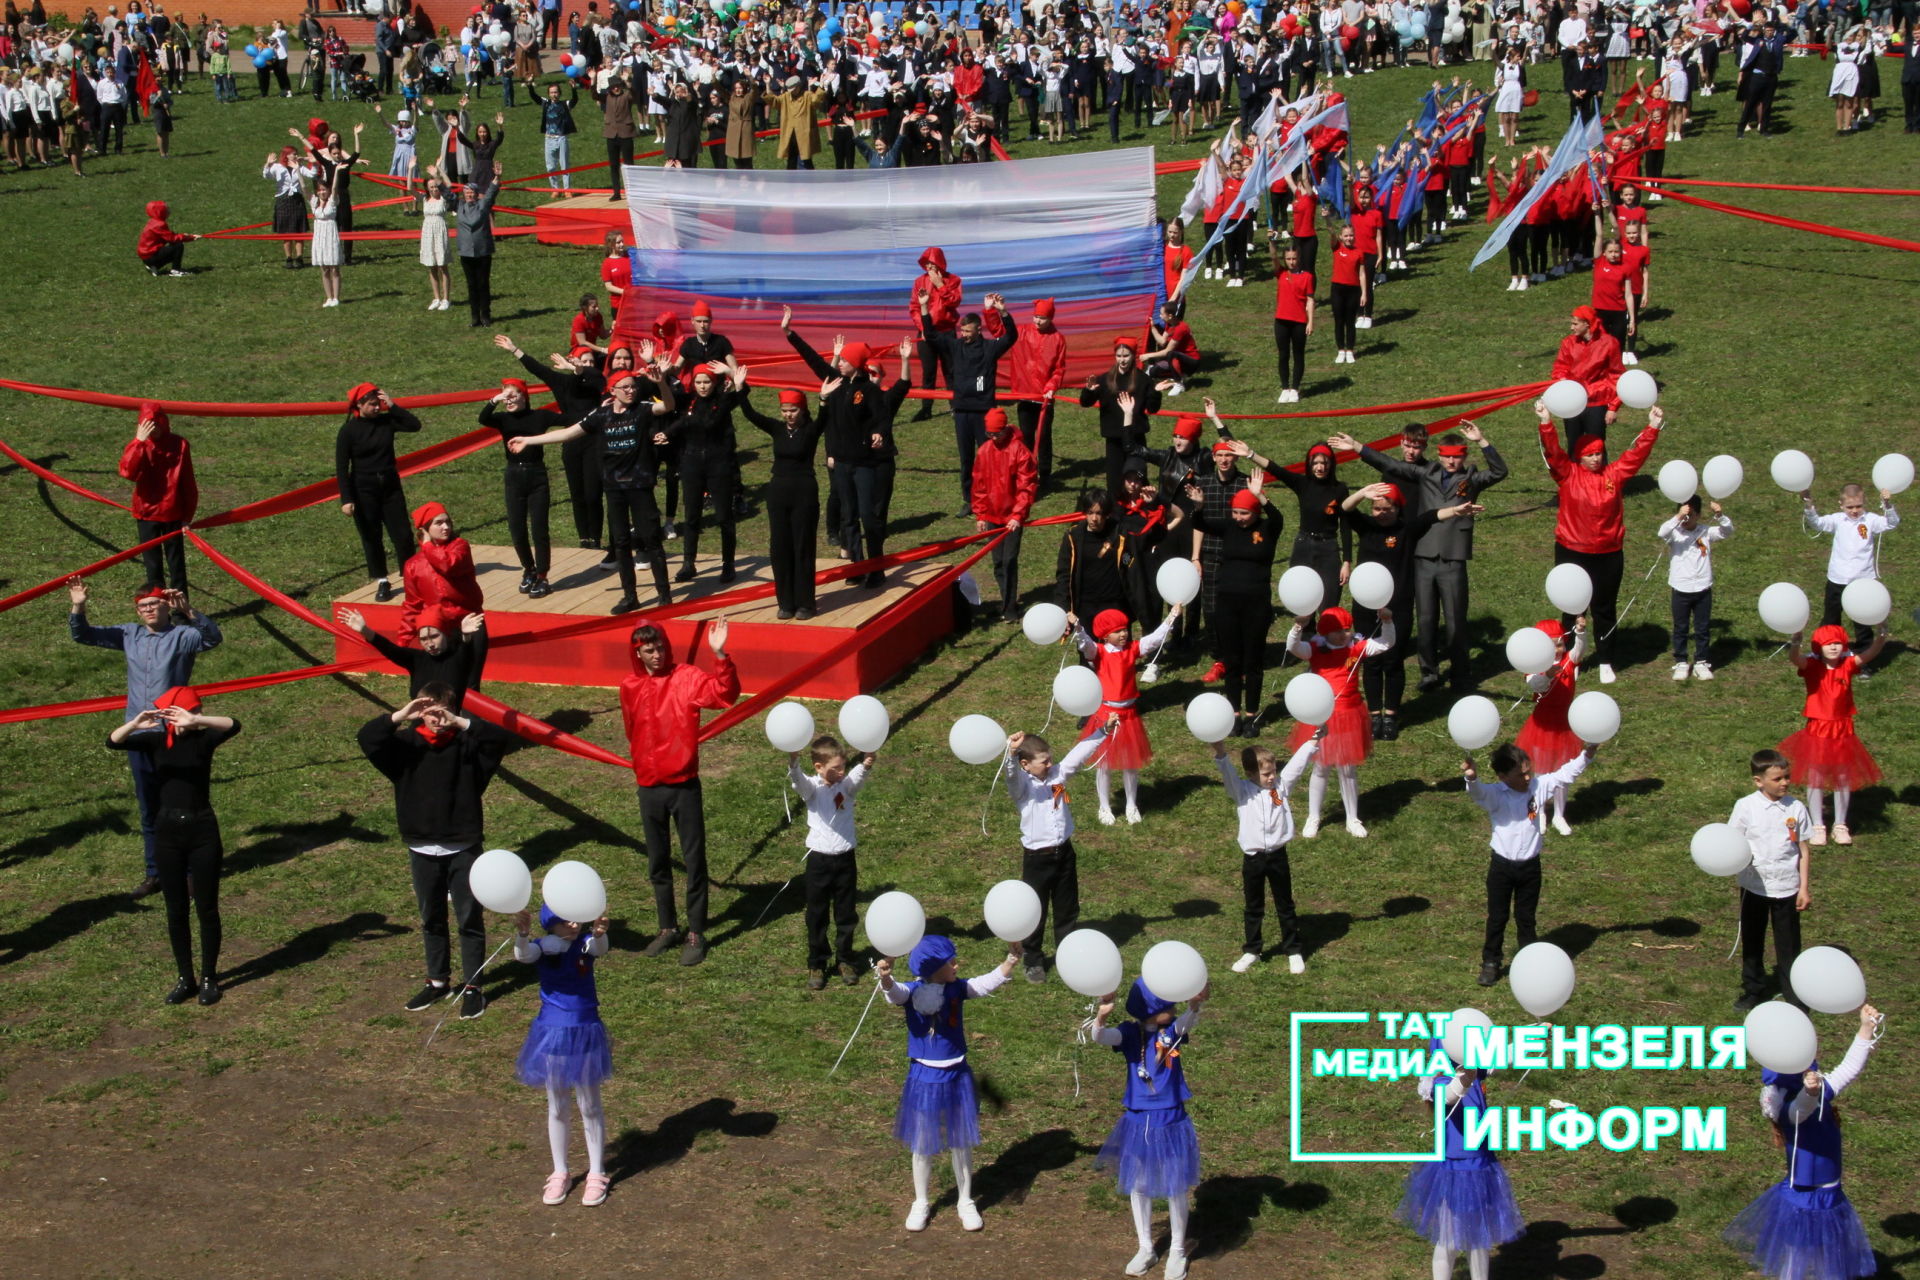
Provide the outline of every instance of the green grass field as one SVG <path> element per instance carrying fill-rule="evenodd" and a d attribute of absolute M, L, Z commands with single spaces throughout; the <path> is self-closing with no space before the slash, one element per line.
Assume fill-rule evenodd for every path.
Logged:
<path fill-rule="evenodd" d="M 543 1167 L 538 1103 L 510 1072 L 536 993 L 511 963 L 497 967 L 488 1017 L 440 1030 L 399 1011 L 421 963 L 389 789 L 355 749 L 354 728 L 405 692 L 395 678 L 284 685 L 212 706 L 245 722 L 215 772 L 227 851 L 225 1001 L 213 1010 L 161 1006 L 171 978 L 159 900 L 127 901 L 140 862 L 134 803 L 104 715 L 7 726 L 0 866 L 0 1162 L 10 1188 L 0 1230 L 14 1275 L 493 1273 L 545 1262 L 604 1271 L 646 1254 L 655 1267 L 904 1275 L 935 1261 L 1001 1274 L 1115 1275 L 1129 1252 L 1124 1205 L 1090 1163 L 1116 1109 L 1120 1064 L 1073 1044 L 1083 1002 L 1057 984 L 1015 987 L 971 1012 L 976 1064 L 990 1097 L 979 1160 L 989 1231 L 963 1240 L 948 1211 L 925 1238 L 903 1236 L 907 1163 L 887 1134 L 903 1058 L 897 1016 L 879 1007 L 831 1080 L 865 992 L 804 992 L 799 886 L 768 900 L 799 864 L 802 833 L 782 813 L 782 764 L 753 721 L 705 752 L 716 949 L 694 972 L 637 955 L 652 926 L 630 779 L 602 766 L 532 748 L 511 756 L 489 795 L 489 840 L 542 865 L 582 857 L 607 876 L 618 927 L 599 985 L 621 1072 L 606 1093 L 621 1181 L 599 1217 L 532 1213 Z M 1827 552 L 1766 474 L 1777 449 L 1811 452 L 1823 503 L 1890 449 L 1910 452 L 1915 257 L 1665 203 L 1654 210 L 1654 302 L 1643 365 L 1664 381 L 1669 430 L 1631 495 L 1621 734 L 1572 796 L 1573 838 L 1550 841 L 1541 924 L 1579 966 L 1565 1023 L 1710 1025 L 1737 1020 L 1733 891 L 1691 867 L 1686 839 L 1747 791 L 1746 757 L 1796 728 L 1801 689 L 1752 607 L 1770 581 L 1819 589 Z M 1526 1021 L 1506 987 L 1476 988 L 1486 826 L 1459 789 L 1442 696 L 1411 701 L 1409 730 L 1361 771 L 1366 841 L 1333 827 L 1293 851 L 1310 968 L 1229 974 L 1240 930 L 1233 817 L 1178 708 L 1201 687 L 1190 664 L 1147 693 L 1156 748 L 1137 828 L 1094 825 L 1091 780 L 1076 788 L 1084 913 L 1119 938 L 1131 965 L 1160 938 L 1193 942 L 1216 969 L 1214 1012 L 1186 1058 L 1210 1180 L 1198 1195 L 1195 1275 L 1425 1276 L 1427 1246 L 1391 1220 L 1405 1167 L 1289 1162 L 1288 1016 L 1295 1011 L 1487 1009 L 1498 1022 Z M 507 363 L 456 309 L 432 314 L 411 240 L 365 245 L 337 310 L 321 312 L 317 272 L 285 272 L 271 243 L 193 244 L 190 280 L 149 280 L 130 252 L 148 198 L 168 199 L 183 231 L 264 220 L 271 201 L 257 159 L 310 114 L 370 123 L 368 156 L 384 167 L 386 143 L 368 109 L 275 100 L 222 107 L 195 81 L 166 161 L 145 132 L 79 180 L 60 169 L 2 176 L 5 377 L 134 395 L 233 401 L 330 400 L 365 378 L 403 394 L 486 386 Z M 1728 1107 L 1725 1153 L 1524 1152 L 1507 1161 L 1530 1232 L 1495 1257 L 1498 1276 L 1737 1277 L 1746 1271 L 1718 1231 L 1781 1167 L 1756 1107 L 1757 1072 L 1547 1072 L 1496 1081 L 1497 1103 Z M 1919 1074 L 1905 1021 L 1920 995 L 1914 844 L 1920 731 L 1912 650 L 1898 643 L 1860 694 L 1860 726 L 1889 778 L 1854 802 L 1855 847 L 1817 852 L 1804 940 L 1854 949 L 1890 1037 L 1847 1101 L 1848 1187 L 1889 1276 L 1920 1273 Z M 945 729 L 967 711 L 1038 730 L 1057 657 L 998 627 L 940 646 L 883 691 L 896 731 L 860 804 L 863 896 L 904 887 L 963 940 L 963 969 L 983 971 L 998 957 L 978 918 L 984 890 L 1018 871 L 1017 830 L 1003 793 L 980 814 L 990 777 L 949 755 Z M 1486 228 L 1476 220 L 1385 287 L 1357 366 L 1333 368 L 1329 337 L 1315 336 L 1305 410 L 1389 402 L 1543 378 L 1584 278 L 1508 295 L 1501 263 L 1466 273 Z M 1694 136 L 1670 149 L 1670 175 L 1863 186 L 1915 186 L 1913 154 L 1895 126 L 1835 139 L 1824 98 L 1826 63 L 1791 62 L 1778 138 L 1734 143 L 1731 92 L 1698 103 Z M 1515 473 L 1488 496 L 1473 586 L 1475 672 L 1503 706 L 1520 694 L 1500 641 L 1545 610 L 1551 491 L 1524 406 L 1482 422 Z M 1650 479 L 1661 462 L 1727 452 L 1747 464 L 1719 570 L 1714 684 L 1671 683 L 1654 529 L 1669 511 Z M 207 513 L 327 476 L 337 419 L 175 420 L 192 439 Z M 131 522 L 7 467 L 0 523 L 7 594 L 128 545 Z M 334 505 L 214 533 L 212 543 L 313 608 L 362 581 L 356 538 Z M 1240 291 L 1202 283 L 1191 319 L 1209 362 L 1177 407 L 1273 411 L 1265 274 Z M 118 658 L 69 643 L 58 592 L 5 617 L 0 656 L 10 706 L 98 696 L 121 688 Z M 83 485 L 121 496 L 115 465 L 133 416 L 0 391 L 0 439 Z M 207 681 L 327 660 L 330 642 L 194 558 L 195 596 L 228 636 L 196 673 Z M 598 254 L 507 241 L 495 266 L 497 328 L 539 353 L 558 345 Z M 1416 1147 L 1426 1129 L 1412 1083 L 1310 1082 L 1302 1142 L 1321 1152 Z M 899 544 L 954 535 L 949 432 L 903 428 Z M 1920 238 L 1913 200 L 1765 192 L 1704 193 L 1733 203 L 1903 238 Z M 496 454 L 488 450 L 409 482 L 409 498 L 444 500 L 473 541 L 505 543 Z M 624 752 L 612 690 L 495 686 L 494 695 Z M 1342 82 L 1363 147 L 1393 134 L 1425 86 L 1413 70 Z M 1398 421 L 1246 423 L 1257 449 L 1290 460 L 1331 426 L 1380 437 Z M 1068 491 L 1100 472 L 1091 416 L 1067 411 L 1059 443 Z M 1920 591 L 1904 528 L 1884 543 L 1899 639 Z M 95 621 L 119 620 L 140 573 L 125 566 L 95 581 Z M 509 174 L 539 167 L 531 112 L 510 117 Z M 1050 588 L 1054 538 L 1026 540 L 1028 597 Z M 1527 142 L 1557 140 L 1563 109 L 1551 93 L 1528 118 Z M 470 408 L 425 413 L 431 440 L 470 429 Z M 1817 1015 L 1827 1063 L 1842 1051 L 1852 1020 Z M 575 163 L 592 158 L 597 120 L 588 108 Z M 1161 208 L 1177 208 L 1186 176 L 1162 181 Z M 1326 1030 L 1313 1045 L 1377 1045 Z M 412 225 L 375 210 L 362 227 Z"/>

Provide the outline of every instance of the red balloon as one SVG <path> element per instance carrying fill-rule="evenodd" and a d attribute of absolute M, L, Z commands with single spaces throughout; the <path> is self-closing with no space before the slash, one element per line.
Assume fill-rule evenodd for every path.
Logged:
<path fill-rule="evenodd" d="M 1284 33 L 1290 38 L 1298 35 L 1300 31 L 1300 24 L 1294 14 L 1288 13 L 1281 18 L 1281 26 Z"/>
<path fill-rule="evenodd" d="M 1752 7 L 1751 0 L 1729 0 L 1730 5 L 1736 13 L 1743 18 L 1750 17 Z"/>

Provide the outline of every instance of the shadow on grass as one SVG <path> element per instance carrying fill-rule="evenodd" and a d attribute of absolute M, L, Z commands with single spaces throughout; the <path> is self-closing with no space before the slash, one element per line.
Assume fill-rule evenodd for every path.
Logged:
<path fill-rule="evenodd" d="M 1189 1255 L 1194 1258 L 1223 1255 L 1240 1247 L 1252 1236 L 1253 1224 L 1269 1206 L 1293 1213 L 1313 1212 L 1325 1206 L 1332 1198 L 1327 1186 L 1312 1182 L 1293 1182 L 1271 1175 L 1220 1176 L 1204 1179 L 1195 1189 L 1189 1227 Z"/>
<path fill-rule="evenodd" d="M 65 903 L 34 924 L 12 933 L 0 934 L 0 966 L 11 964 L 58 945 L 108 919 L 143 910 L 127 893 L 118 892 Z"/>
<path fill-rule="evenodd" d="M 1040 1175 L 1065 1168 L 1081 1155 L 1094 1155 L 1099 1148 L 1078 1142 L 1071 1131 L 1063 1128 L 1053 1128 L 1026 1136 L 1010 1146 L 993 1161 L 976 1172 L 973 1184 L 975 1202 L 982 1210 L 1001 1204 L 1022 1204 Z"/>
<path fill-rule="evenodd" d="M 380 844 L 385 838 L 384 833 L 360 827 L 353 815 L 341 810 L 333 817 L 302 823 L 259 824 L 247 832 L 248 837 L 265 836 L 228 854 L 223 865 L 223 878 L 286 861 L 294 857 L 346 840 Z"/>
<path fill-rule="evenodd" d="M 1663 938 L 1688 938 L 1700 935 L 1701 925 L 1696 921 L 1680 917 L 1668 916 L 1657 920 L 1638 922 L 1624 922 L 1607 926 L 1597 926 L 1582 922 L 1571 922 L 1557 926 L 1543 935 L 1543 940 L 1552 942 L 1561 947 L 1571 957 L 1577 957 L 1589 949 L 1600 936 L 1610 934 L 1647 932 Z"/>
<path fill-rule="evenodd" d="M 1377 913 L 1357 917 L 1345 911 L 1299 914 L 1298 919 L 1304 954 L 1309 955 L 1345 937 L 1356 923 L 1371 923 L 1407 917 L 1431 909 L 1431 901 L 1423 896 L 1409 895 L 1386 900 Z"/>
<path fill-rule="evenodd" d="M 1881 1223 L 1882 1228 L 1889 1236 L 1908 1241 L 1920 1241 L 1920 1213 L 1905 1212 L 1887 1216 Z M 1876 1275 L 1887 1280 L 1900 1280 L 1906 1273 L 1891 1269 L 1899 1264 L 1920 1261 L 1920 1249 L 1912 1249 L 1897 1255 L 1889 1255 L 1875 1249 Z"/>
<path fill-rule="evenodd" d="M 408 926 L 392 922 L 382 913 L 358 912 L 343 919 L 306 929 L 273 950 L 247 961 L 222 975 L 221 985 L 228 989 L 322 960 L 338 945 L 351 941 L 370 941 L 409 933 Z"/>
<path fill-rule="evenodd" d="M 124 836 L 134 834 L 121 814 L 109 812 L 71 819 L 41 833 L 19 841 L 0 850 L 0 869 L 8 868 L 38 857 L 68 848 L 95 834 L 102 833 Z"/>
<path fill-rule="evenodd" d="M 1664 780 L 1657 778 L 1639 778 L 1635 779 L 1606 779 L 1587 785 L 1575 785 L 1569 797 L 1568 812 L 1569 821 L 1583 823 L 1595 821 L 1613 814 L 1618 807 L 1618 802 L 1622 797 L 1649 795 L 1664 788 Z"/>
<path fill-rule="evenodd" d="M 43 506 L 57 521 L 84 539 L 109 552 L 116 552 L 124 548 L 96 534 L 70 517 L 53 501 L 52 488 L 46 480 L 37 480 L 37 492 Z M 68 460 L 68 454 L 54 454 L 34 460 L 44 467 L 53 468 L 57 462 Z"/>
<path fill-rule="evenodd" d="M 517 851 L 530 870 L 536 870 L 584 843 L 641 852 L 645 846 L 626 831 L 574 805 L 512 770 L 502 767 L 497 772 L 497 777 L 566 824 L 543 831 L 521 846 Z M 517 749 L 527 749 L 532 744 L 524 744 Z"/>
<path fill-rule="evenodd" d="M 1678 1207 L 1666 1197 L 1635 1196 L 1614 1207 L 1613 1214 L 1620 1226 L 1575 1228 L 1556 1220 L 1530 1222 L 1521 1238 L 1500 1248 L 1493 1257 L 1490 1275 L 1505 1280 L 1536 1280 L 1541 1277 L 1554 1277 L 1560 1280 L 1589 1280 L 1607 1274 L 1607 1262 L 1594 1254 L 1565 1252 L 1567 1242 L 1587 1238 L 1629 1235 L 1674 1220 Z"/>
<path fill-rule="evenodd" d="M 1102 920 L 1082 918 L 1079 925 L 1097 927 L 1121 947 L 1142 935 L 1150 925 L 1209 918 L 1220 914 L 1222 909 L 1219 903 L 1210 899 L 1186 899 L 1171 904 L 1166 915 L 1148 917 L 1135 912 L 1122 912 Z"/>
<path fill-rule="evenodd" d="M 664 1119 L 650 1134 L 632 1127 L 621 1133 L 608 1150 L 606 1169 L 613 1184 L 655 1168 L 676 1162 L 688 1154 L 701 1136 L 710 1132 L 732 1137 L 766 1138 L 777 1126 L 780 1118 L 770 1111 L 738 1112 L 736 1101 L 726 1098 L 710 1098 Z"/>

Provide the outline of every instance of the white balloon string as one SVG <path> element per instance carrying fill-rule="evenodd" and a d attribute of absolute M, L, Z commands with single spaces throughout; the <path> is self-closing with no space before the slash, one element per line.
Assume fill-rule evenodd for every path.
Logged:
<path fill-rule="evenodd" d="M 1792 641 L 1783 642 L 1783 643 L 1769 654 L 1765 660 L 1769 660 L 1778 656 L 1788 648 Z"/>
<path fill-rule="evenodd" d="M 1630 598 L 1627 605 L 1620 609 L 1617 614 L 1614 626 L 1599 638 L 1603 640 L 1611 637 L 1636 602 L 1640 593 L 1637 588 L 1635 592 Z M 1650 579 L 1653 573 L 1658 567 L 1662 559 L 1666 558 L 1666 552 L 1656 553 L 1655 559 L 1643 577 L 1643 585 Z"/>
<path fill-rule="evenodd" d="M 1050 726 L 1051 718 L 1054 711 L 1055 704 L 1050 685 L 1048 698 L 1047 711 L 1041 731 L 1043 735 Z M 1072 651 L 1070 647 L 1064 647 L 1056 671 L 1056 680 L 1065 667 L 1068 655 Z"/>
<path fill-rule="evenodd" d="M 463 983 L 449 989 L 449 1002 L 452 996 L 460 993 L 473 984 L 480 974 L 512 941 L 514 935 L 509 934 L 487 959 L 481 963 Z M 438 1032 L 452 1012 L 451 1007 L 435 1025 L 421 1051 L 422 1055 L 432 1043 Z"/>
<path fill-rule="evenodd" d="M 1731 960 L 1740 948 L 1742 923 L 1736 918 L 1736 930 L 1733 944 L 1729 952 L 1728 959 Z"/>
<path fill-rule="evenodd" d="M 989 836 L 987 819 L 995 789 L 1012 755 L 1012 749 L 1008 748 L 1003 754 L 999 763 L 994 772 L 981 808 L 981 829 L 983 837 Z"/>
<path fill-rule="evenodd" d="M 791 884 L 793 877 L 790 876 L 769 900 L 750 927 L 750 931 L 758 927 L 782 892 Z M 808 850 L 803 852 L 801 860 L 804 869 L 806 859 L 812 851 Z"/>
<path fill-rule="evenodd" d="M 1074 1056 L 1070 1059 L 1074 1080 L 1074 1100 L 1078 1101 L 1081 1091 L 1081 1079 L 1079 1069 L 1079 1060 L 1094 1031 L 1095 1017 L 1098 1007 L 1097 1002 L 1090 1001 L 1085 1007 L 1087 1016 L 1076 1024 Z"/>
<path fill-rule="evenodd" d="M 783 787 L 781 793 L 785 815 L 785 820 L 787 825 L 791 825 L 793 820 L 789 794 L 790 787 Z"/>
<path fill-rule="evenodd" d="M 875 999 L 882 989 L 880 983 L 876 981 L 873 990 L 852 1034 L 829 1072 L 830 1077 L 836 1072 L 856 1039 Z"/>

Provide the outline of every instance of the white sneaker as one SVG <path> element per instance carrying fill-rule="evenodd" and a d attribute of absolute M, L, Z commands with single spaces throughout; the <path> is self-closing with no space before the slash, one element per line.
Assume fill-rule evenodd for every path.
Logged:
<path fill-rule="evenodd" d="M 1115 825 L 1116 818 L 1111 808 L 1103 807 L 1098 810 L 1098 819 L 1101 824 L 1109 826 Z"/>
<path fill-rule="evenodd" d="M 1171 1250 L 1167 1257 L 1163 1274 L 1166 1280 L 1184 1280 L 1188 1273 L 1187 1258 L 1183 1251 Z"/>
<path fill-rule="evenodd" d="M 1157 1258 L 1157 1254 L 1150 1244 L 1138 1251 L 1125 1269 L 1125 1274 L 1131 1276 L 1145 1276 Z"/>
<path fill-rule="evenodd" d="M 1674 681 L 1683 681 L 1688 677 L 1689 667 L 1685 661 L 1678 661 L 1672 667 L 1671 676 Z"/>
<path fill-rule="evenodd" d="M 982 1217 L 973 1199 L 960 1200 L 956 1206 L 956 1212 L 964 1231 L 980 1231 L 984 1225 Z"/>
<path fill-rule="evenodd" d="M 1228 280 L 1228 287 L 1237 288 L 1244 286 L 1244 279 L 1237 277 Z"/>
<path fill-rule="evenodd" d="M 1142 684 L 1152 684 L 1158 681 L 1160 674 L 1157 662 L 1149 662 L 1142 668 L 1139 679 Z"/>
<path fill-rule="evenodd" d="M 1139 810 L 1134 805 L 1128 805 L 1124 812 L 1124 816 L 1127 823 L 1131 825 L 1136 825 L 1142 822 L 1143 818 Z"/>
<path fill-rule="evenodd" d="M 1622 354 L 1622 363 L 1628 366 L 1634 366 L 1638 364 L 1638 358 L 1636 354 L 1632 352 L 1626 352 Z"/>
<path fill-rule="evenodd" d="M 1478 176 L 1470 176 L 1470 184 L 1474 186 L 1479 186 L 1483 185 L 1482 179 Z"/>
<path fill-rule="evenodd" d="M 1602 663 L 1599 667 L 1599 678 L 1601 683 L 1606 684 L 1614 683 L 1618 677 L 1610 664 Z"/>
<path fill-rule="evenodd" d="M 1350 835 L 1359 838 L 1365 838 L 1369 833 L 1364 824 L 1358 818 L 1349 818 L 1345 824 L 1346 829 Z"/>
<path fill-rule="evenodd" d="M 1694 664 L 1692 668 L 1692 675 L 1697 680 L 1709 681 L 1714 678 L 1713 671 L 1707 662 L 1701 661 Z"/>
<path fill-rule="evenodd" d="M 439 308 L 439 303 L 437 299 L 430 301 L 426 309 L 430 311 L 437 311 Z"/>
<path fill-rule="evenodd" d="M 1810 846 L 1818 847 L 1827 845 L 1828 829 L 1823 825 L 1815 825 L 1809 834 L 1807 842 Z"/>
<path fill-rule="evenodd" d="M 1167 387 L 1163 394 L 1167 397 L 1175 397 L 1183 393 L 1185 388 L 1183 383 L 1176 381 Z"/>
<path fill-rule="evenodd" d="M 905 1222 L 905 1229 L 911 1232 L 920 1232 L 926 1229 L 930 1213 L 929 1201 L 917 1200 L 912 1203 Z"/>
<path fill-rule="evenodd" d="M 337 299 L 328 299 L 322 303 L 323 309 L 336 307 L 340 304 Z"/>
<path fill-rule="evenodd" d="M 1306 967 L 1303 956 L 1295 954 L 1288 957 L 1289 970 L 1291 974 L 1298 975 L 1305 972 Z"/>
<path fill-rule="evenodd" d="M 1554 831 L 1563 836 L 1571 836 L 1571 828 L 1564 816 L 1557 814 L 1551 820 Z"/>
<path fill-rule="evenodd" d="M 1374 323 L 1373 318 L 1366 316 L 1356 318 L 1355 325 L 1356 329 L 1371 329 Z"/>
<path fill-rule="evenodd" d="M 1538 279 L 1538 277 L 1522 277 L 1519 281 L 1517 287 L 1518 291 L 1525 291 L 1529 289 L 1530 285 L 1533 281 Z"/>
<path fill-rule="evenodd" d="M 1519 287 L 1519 282 L 1517 278 L 1511 279 L 1506 291 L 1517 291 Z"/>
<path fill-rule="evenodd" d="M 1244 952 L 1234 963 L 1231 967 L 1233 972 L 1243 974 L 1252 969 L 1259 961 L 1259 957 L 1256 953 Z"/>
<path fill-rule="evenodd" d="M 1304 839 L 1314 839 L 1318 834 L 1321 820 L 1315 816 L 1310 816 L 1299 832 L 1300 837 Z"/>
<path fill-rule="evenodd" d="M 1649 197 L 1649 202 L 1654 203 L 1663 202 L 1663 197 L 1659 192 L 1654 192 Z"/>

